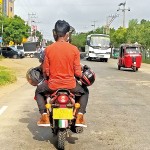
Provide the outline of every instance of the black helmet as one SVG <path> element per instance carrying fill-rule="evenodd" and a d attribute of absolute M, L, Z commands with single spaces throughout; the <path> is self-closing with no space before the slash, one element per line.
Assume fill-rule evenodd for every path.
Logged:
<path fill-rule="evenodd" d="M 43 78 L 42 70 L 38 67 L 34 68 L 31 68 L 27 71 L 26 76 L 27 81 L 31 84 L 31 85 L 36 86 L 41 82 L 44 81 L 44 76 Z"/>
<path fill-rule="evenodd" d="M 82 73 L 82 78 L 79 80 L 81 81 L 83 85 L 89 86 L 93 84 L 95 80 L 95 73 L 89 68 L 85 69 L 84 69 Z"/>

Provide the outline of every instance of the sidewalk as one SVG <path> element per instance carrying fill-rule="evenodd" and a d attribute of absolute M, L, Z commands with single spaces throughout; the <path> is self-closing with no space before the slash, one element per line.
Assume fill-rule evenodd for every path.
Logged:
<path fill-rule="evenodd" d="M 138 69 L 142 71 L 142 72 L 150 74 L 150 64 L 143 63 L 141 64 L 141 68 Z"/>
<path fill-rule="evenodd" d="M 0 87 L 0 100 L 5 94 L 7 97 L 7 93 L 12 93 L 13 95 L 13 91 L 14 91 L 23 86 L 26 84 L 28 84 L 25 78 L 19 77 L 17 77 L 17 82 L 4 86 Z"/>

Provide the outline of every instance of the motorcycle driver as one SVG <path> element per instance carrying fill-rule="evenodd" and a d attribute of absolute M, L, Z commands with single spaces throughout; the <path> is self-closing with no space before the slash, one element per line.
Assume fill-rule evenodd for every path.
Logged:
<path fill-rule="evenodd" d="M 79 102 L 81 106 L 79 109 L 75 125 L 77 126 L 81 126 L 86 127 L 85 123 L 84 118 L 85 111 L 88 100 L 88 90 L 85 86 L 81 87 L 76 81 L 75 77 L 79 78 L 83 84 L 87 81 L 87 77 L 83 74 L 82 74 L 80 62 L 80 55 L 79 51 L 76 47 L 69 43 L 68 42 L 69 33 L 70 29 L 70 25 L 65 21 L 58 20 L 55 25 L 55 29 L 53 31 L 54 37 L 56 41 L 56 42 L 52 44 L 45 49 L 45 54 L 43 66 L 43 72 L 46 78 L 48 78 L 48 83 L 44 82 L 38 86 L 35 93 L 40 113 L 41 113 L 41 118 L 36 125 L 41 126 L 50 126 L 50 123 L 48 115 L 45 107 L 45 103 L 43 95 L 43 93 L 48 93 L 46 92 L 52 93 L 56 91 L 57 89 L 61 88 L 65 88 L 70 90 L 73 94 L 79 93 L 81 94 L 80 101 L 81 102 Z M 93 83 L 95 81 L 88 81 L 89 85 Z"/>

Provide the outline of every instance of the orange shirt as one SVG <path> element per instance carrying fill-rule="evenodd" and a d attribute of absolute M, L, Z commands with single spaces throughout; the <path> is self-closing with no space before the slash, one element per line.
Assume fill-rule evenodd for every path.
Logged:
<path fill-rule="evenodd" d="M 70 89 L 75 88 L 76 84 L 76 80 L 75 80 L 74 76 L 79 77 L 81 77 L 82 73 L 81 72 L 80 57 L 80 53 L 78 49 L 70 43 L 66 42 L 59 41 L 52 44 L 46 48 L 45 53 L 44 63 L 43 67 L 44 71 L 49 78 L 48 84 L 49 88 L 53 90 L 57 90 L 59 88 L 65 88 Z"/>

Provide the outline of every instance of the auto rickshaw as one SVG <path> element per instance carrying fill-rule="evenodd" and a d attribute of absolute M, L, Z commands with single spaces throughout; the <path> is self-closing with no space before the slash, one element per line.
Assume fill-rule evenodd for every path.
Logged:
<path fill-rule="evenodd" d="M 141 45 L 139 44 L 121 44 L 120 49 L 119 57 L 118 62 L 118 69 L 119 71 L 121 67 L 126 68 L 132 68 L 134 72 L 138 71 L 138 68 L 140 68 L 142 59 L 141 50 Z"/>
<path fill-rule="evenodd" d="M 113 50 L 113 54 L 112 54 L 114 59 L 118 59 L 119 55 L 119 48 L 114 48 Z"/>

